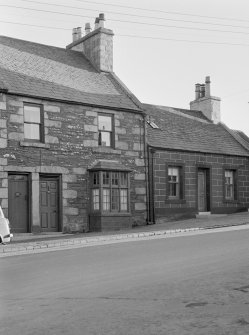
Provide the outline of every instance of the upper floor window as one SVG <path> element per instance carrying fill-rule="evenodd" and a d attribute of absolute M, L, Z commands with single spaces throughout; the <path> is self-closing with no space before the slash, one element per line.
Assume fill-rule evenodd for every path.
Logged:
<path fill-rule="evenodd" d="M 99 146 L 112 147 L 114 146 L 113 133 L 113 116 L 109 114 L 99 114 L 98 117 L 98 131 L 99 135 L 98 138 L 98 142 Z"/>
<path fill-rule="evenodd" d="M 225 170 L 225 199 L 228 200 L 236 200 L 236 196 L 235 189 L 236 185 L 235 183 L 236 175 L 236 171 L 234 170 Z"/>
<path fill-rule="evenodd" d="M 25 104 L 24 107 L 24 136 L 25 140 L 27 140 L 43 142 L 44 138 L 43 131 L 43 112 L 42 107 L 41 105 L 29 104 Z"/>

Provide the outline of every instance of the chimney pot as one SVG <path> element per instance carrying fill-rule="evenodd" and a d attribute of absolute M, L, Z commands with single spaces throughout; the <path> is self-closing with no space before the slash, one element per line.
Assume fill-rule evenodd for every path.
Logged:
<path fill-rule="evenodd" d="M 77 27 L 77 39 L 79 39 L 83 36 L 82 35 L 81 27 Z"/>
<path fill-rule="evenodd" d="M 206 97 L 205 96 L 205 84 L 201 84 L 200 87 L 200 98 Z"/>
<path fill-rule="evenodd" d="M 98 16 L 95 20 L 95 29 L 98 29 L 99 27 L 99 20 Z"/>
<path fill-rule="evenodd" d="M 207 76 L 205 80 L 205 93 L 206 91 L 205 95 L 206 97 L 210 97 L 211 96 L 210 83 L 211 85 L 210 76 Z"/>
<path fill-rule="evenodd" d="M 85 26 L 85 35 L 86 35 L 91 32 L 91 28 L 90 23 L 86 23 Z"/>
<path fill-rule="evenodd" d="M 195 98 L 197 101 L 200 97 L 200 84 L 198 83 L 194 86 L 196 87 L 195 90 Z"/>
<path fill-rule="evenodd" d="M 72 32 L 72 36 L 73 42 L 77 40 L 77 34 L 78 36 L 77 29 L 78 28 L 73 28 Z"/>
<path fill-rule="evenodd" d="M 104 28 L 104 24 L 105 18 L 104 13 L 100 13 L 99 16 L 99 27 Z"/>

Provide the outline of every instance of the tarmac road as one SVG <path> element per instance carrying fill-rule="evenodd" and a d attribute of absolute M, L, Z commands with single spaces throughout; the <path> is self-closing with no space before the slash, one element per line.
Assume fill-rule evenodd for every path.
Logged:
<path fill-rule="evenodd" d="M 1 306 L 0 314 L 1 334 L 21 335 L 63 334 L 138 335 L 166 334 L 173 335 L 249 335 L 249 228 L 233 231 L 186 236 L 164 239 L 146 240 L 68 250 L 58 252 L 1 258 L 0 296 Z"/>

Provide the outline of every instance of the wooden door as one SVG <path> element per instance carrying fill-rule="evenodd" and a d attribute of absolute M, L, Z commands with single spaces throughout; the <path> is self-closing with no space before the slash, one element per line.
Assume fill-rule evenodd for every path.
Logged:
<path fill-rule="evenodd" d="M 42 177 L 40 181 L 40 213 L 41 227 L 42 231 L 46 231 L 50 232 L 54 231 L 58 231 L 59 225 L 58 226 L 59 210 L 59 188 L 58 186 L 60 181 L 56 178 L 46 178 Z"/>
<path fill-rule="evenodd" d="M 206 212 L 207 210 L 207 184 L 206 179 L 207 177 L 206 170 L 202 169 L 203 170 L 198 170 L 198 211 L 201 212 Z"/>
<path fill-rule="evenodd" d="M 29 192 L 28 181 L 28 176 L 19 174 L 8 175 L 8 216 L 10 223 L 11 231 L 15 233 L 25 233 L 29 232 L 29 201 L 28 196 Z"/>

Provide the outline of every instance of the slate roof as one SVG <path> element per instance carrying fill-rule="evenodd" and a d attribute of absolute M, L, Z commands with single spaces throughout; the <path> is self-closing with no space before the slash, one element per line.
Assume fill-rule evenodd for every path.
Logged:
<path fill-rule="evenodd" d="M 210 121 L 200 112 L 196 113 L 196 111 L 179 109 L 175 108 L 145 104 L 143 104 L 147 117 L 156 123 L 159 127 L 159 129 L 155 129 L 148 125 L 147 127 L 148 141 L 149 145 L 159 148 L 210 153 L 243 156 L 249 156 L 249 146 L 247 150 L 223 124 L 215 124 Z"/>
<path fill-rule="evenodd" d="M 9 93 L 44 98 L 49 98 L 92 105 L 126 109 L 133 110 L 139 110 L 138 106 L 126 91 L 114 77 L 111 73 L 98 72 L 81 52 L 69 50 L 2 36 L 0 36 L 0 89 L 8 89 Z"/>

